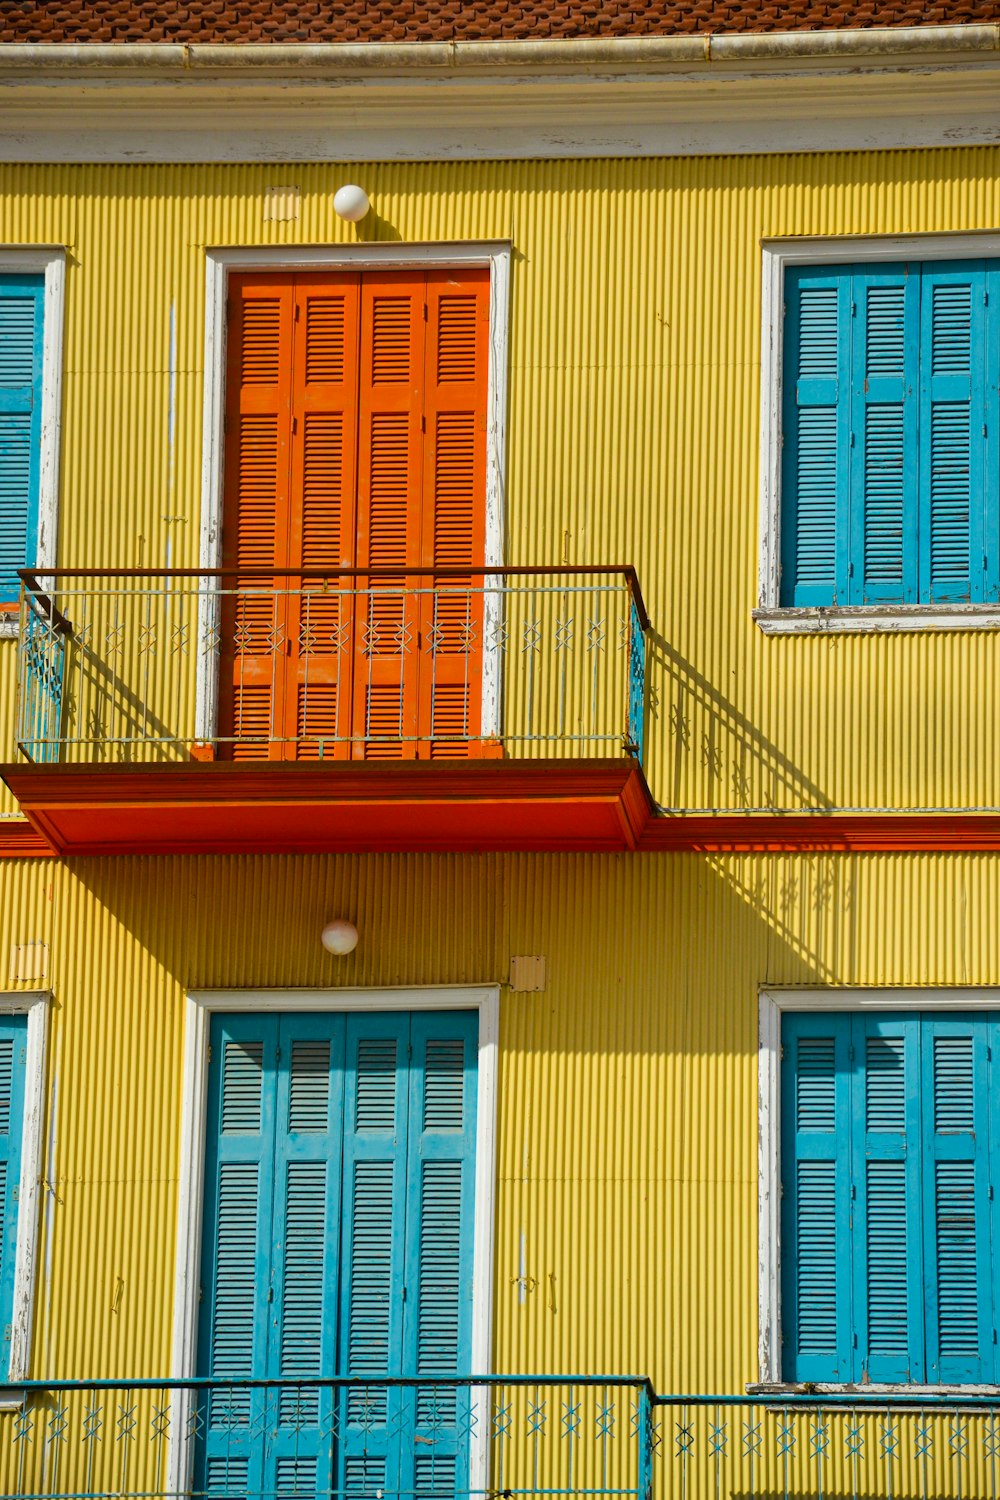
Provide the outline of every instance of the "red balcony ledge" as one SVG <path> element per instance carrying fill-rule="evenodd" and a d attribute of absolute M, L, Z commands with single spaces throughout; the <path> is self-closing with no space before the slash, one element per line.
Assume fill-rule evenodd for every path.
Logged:
<path fill-rule="evenodd" d="M 430 762 L 313 765 L 288 763 L 192 763 L 112 765 L 15 763 L 0 766 L 0 775 L 33 828 L 57 855 L 352 852 L 628 851 L 636 849 L 655 809 L 641 769 L 632 757 L 582 760 Z"/>

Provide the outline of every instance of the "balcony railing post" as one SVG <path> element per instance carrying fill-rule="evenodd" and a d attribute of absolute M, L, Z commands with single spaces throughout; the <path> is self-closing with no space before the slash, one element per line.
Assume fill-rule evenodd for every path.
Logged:
<path fill-rule="evenodd" d="M 628 713 L 628 735 L 629 747 L 641 766 L 644 761 L 645 682 L 646 668 L 645 633 L 634 594 L 630 592 L 629 601 Z"/>

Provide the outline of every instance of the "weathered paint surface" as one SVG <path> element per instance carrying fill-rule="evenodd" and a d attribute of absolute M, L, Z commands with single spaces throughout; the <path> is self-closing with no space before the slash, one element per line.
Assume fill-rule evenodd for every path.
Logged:
<path fill-rule="evenodd" d="M 676 807 L 1000 806 L 996 694 L 998 636 L 993 632 L 767 638 L 751 620 L 757 574 L 761 239 L 770 236 L 974 230 L 1000 222 L 1000 153 L 991 147 L 944 151 L 641 161 L 351 166 L 376 206 L 366 237 L 408 241 L 510 238 L 513 243 L 507 526 L 509 560 L 520 563 L 634 561 L 653 616 L 649 776 L 657 800 Z M 61 243 L 69 247 L 60 556 L 65 564 L 195 564 L 198 557 L 204 344 L 205 249 L 218 245 L 342 244 L 358 238 L 332 211 L 337 167 L 305 165 L 283 174 L 299 189 L 300 217 L 276 222 L 268 213 L 268 190 L 280 185 L 273 167 L 1 167 L 0 243 Z M 0 722 L 10 724 L 14 648 L 0 641 Z"/>

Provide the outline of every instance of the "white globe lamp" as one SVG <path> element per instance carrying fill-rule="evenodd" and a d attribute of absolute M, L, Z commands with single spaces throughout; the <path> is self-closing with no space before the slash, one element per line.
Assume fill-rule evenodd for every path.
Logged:
<path fill-rule="evenodd" d="M 357 945 L 359 937 L 358 931 L 354 924 L 344 919 L 335 919 L 326 924 L 321 935 L 322 943 L 329 953 L 339 956 L 345 956 L 351 953 Z"/>
<path fill-rule="evenodd" d="M 333 205 L 335 213 L 342 219 L 350 223 L 357 223 L 366 216 L 370 208 L 370 200 L 364 189 L 357 184 L 346 184 L 339 188 L 334 196 Z"/>

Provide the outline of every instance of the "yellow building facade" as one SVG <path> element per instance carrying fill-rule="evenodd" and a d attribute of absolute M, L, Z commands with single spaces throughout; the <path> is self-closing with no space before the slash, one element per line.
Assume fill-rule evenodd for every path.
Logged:
<path fill-rule="evenodd" d="M 32 162 L 0 164 L 0 248 L 58 247 L 65 265 L 55 552 L 60 568 L 195 569 L 204 566 L 208 260 L 217 251 L 255 250 L 266 267 L 301 246 L 378 257 L 491 244 L 509 253 L 509 314 L 498 331 L 507 391 L 499 462 L 503 563 L 528 568 L 632 565 L 647 607 L 644 776 L 659 821 L 740 815 L 730 846 L 597 852 L 439 851 L 274 853 L 266 838 L 245 853 L 9 857 L 0 862 L 0 953 L 11 953 L 7 996 L 47 996 L 30 1312 L 22 1377 L 44 1382 L 176 1378 L 207 1372 L 181 1367 L 184 1241 L 202 1230 L 189 1183 L 192 995 L 302 992 L 305 1006 L 338 1011 L 338 993 L 420 1009 L 453 989 L 490 991 L 497 1019 L 491 1156 L 476 1163 L 492 1184 L 476 1230 L 490 1275 L 479 1345 L 489 1365 L 458 1375 L 646 1376 L 657 1393 L 732 1396 L 781 1381 L 780 1354 L 765 1325 L 780 1297 L 779 1209 L 768 1151 L 778 1151 L 764 1073 L 769 1005 L 795 1012 L 795 992 L 882 1014 L 1000 1009 L 1000 846 L 994 833 L 961 829 L 1000 810 L 996 623 L 987 610 L 843 631 L 828 620 L 785 634 L 756 618 L 769 543 L 765 483 L 768 250 L 819 240 L 843 249 L 897 237 L 903 256 L 993 255 L 1000 217 L 1000 148 L 982 143 L 882 149 L 471 161 Z M 686 1421 L 702 1467 L 689 1470 L 693 1488 L 816 1494 L 815 1408 L 797 1411 L 791 1479 L 770 1406 L 734 1409 L 723 1466 L 701 1414 L 660 1406 L 652 1493 L 680 1482 Z M 895 1478 L 874 1424 L 860 1470 L 837 1414 L 824 1482 L 833 1493 L 992 1493 L 991 1408 L 938 1419 L 936 1450 L 922 1454 L 907 1415 Z M 0 642 L 0 726 L 6 763 L 18 763 L 17 702 L 27 671 L 14 626 Z M 871 852 L 812 833 L 791 847 L 777 814 L 859 819 Z M 336 216 L 331 193 L 345 179 L 364 184 L 373 212 L 356 228 Z M 331 916 L 350 919 L 361 937 L 347 958 L 324 952 L 319 933 Z M 741 1422 L 758 1412 L 770 1444 L 754 1478 Z M 590 1493 L 637 1493 L 648 1480 L 634 1455 L 617 1481 Z M 958 1421 L 973 1447 L 959 1478 L 948 1421 Z M 922 835 L 878 832 L 885 815 L 925 820 Z M 184 667 L 173 700 L 192 723 L 194 678 Z M 559 1490 L 550 1471 L 522 1481 L 513 1494 Z M 918 1380 L 928 1409 L 957 1381 Z M 16 797 L 6 791 L 1 829 L 23 827 Z M 164 652 L 154 668 L 169 687 L 174 664 Z M 50 1469 L 35 1492 L 64 1493 Z"/>

